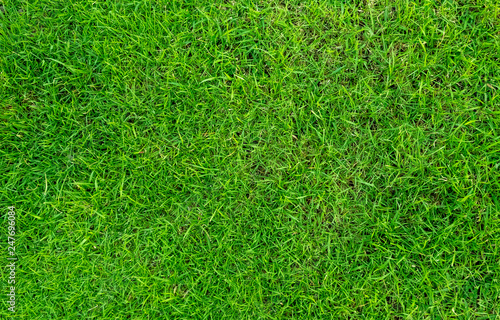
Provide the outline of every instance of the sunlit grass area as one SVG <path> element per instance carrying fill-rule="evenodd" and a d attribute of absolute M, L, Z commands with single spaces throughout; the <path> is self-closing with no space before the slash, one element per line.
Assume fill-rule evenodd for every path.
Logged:
<path fill-rule="evenodd" d="M 16 206 L 17 232 L 16 319 L 497 319 L 500 315 L 500 94 L 500 3 L 495 0 L 463 1 L 310 1 L 187 0 L 129 1 L 22 1 L 0 0 L 0 181 L 2 289 L 7 295 L 7 207 Z M 12 315 L 4 298 L 0 312 L 3 318 Z"/>

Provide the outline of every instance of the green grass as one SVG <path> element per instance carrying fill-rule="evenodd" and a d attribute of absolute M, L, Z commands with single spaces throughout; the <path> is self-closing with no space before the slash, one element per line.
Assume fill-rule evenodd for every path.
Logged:
<path fill-rule="evenodd" d="M 285 0 L 253 1 L 164 0 L 152 1 L 0 0 L 0 129 L 1 289 L 0 316 L 7 319 L 7 213 L 9 206 L 17 206 L 17 309 L 14 319 L 500 319 L 500 5 L 498 0 L 458 1 L 313 1 Z"/>

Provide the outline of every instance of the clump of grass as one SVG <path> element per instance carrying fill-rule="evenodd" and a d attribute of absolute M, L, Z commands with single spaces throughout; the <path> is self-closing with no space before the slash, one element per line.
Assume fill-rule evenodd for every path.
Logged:
<path fill-rule="evenodd" d="M 449 319 L 497 318 L 500 310 L 499 223 L 500 140 L 499 10 L 497 1 L 369 1 L 356 4 L 339 1 L 69 1 L 7 1 L 0 2 L 0 207 L 16 206 L 18 214 L 18 317 L 33 319 L 304 319 L 326 318 Z M 3 316 L 9 316 L 6 305 L 0 311 Z"/>

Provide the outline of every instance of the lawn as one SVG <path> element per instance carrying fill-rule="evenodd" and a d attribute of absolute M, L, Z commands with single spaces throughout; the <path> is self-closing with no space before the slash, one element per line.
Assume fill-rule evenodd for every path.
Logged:
<path fill-rule="evenodd" d="M 8 319 L 500 319 L 500 2 L 496 0 L 459 1 L 395 0 L 339 1 L 285 0 L 158 0 L 154 1 L 52 0 L 0 0 L 0 247 L 1 289 L 0 318 Z M 10 263 L 15 259 L 15 312 L 8 309 Z M 15 238 L 8 239 L 9 218 L 15 213 Z"/>

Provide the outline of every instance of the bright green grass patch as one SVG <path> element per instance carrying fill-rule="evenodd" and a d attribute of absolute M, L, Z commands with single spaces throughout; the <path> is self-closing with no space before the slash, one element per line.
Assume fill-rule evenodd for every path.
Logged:
<path fill-rule="evenodd" d="M 0 1 L 0 207 L 2 211 L 1 238 L 6 241 L 8 207 L 14 205 L 17 213 L 17 319 L 348 319 L 497 319 L 500 315 L 500 3 L 495 0 L 465 1 L 216 1 L 102 1 Z M 0 255 L 2 298 L 7 292 L 7 244 L 3 242 Z M 4 318 L 10 315 L 3 297 L 0 313 Z"/>

